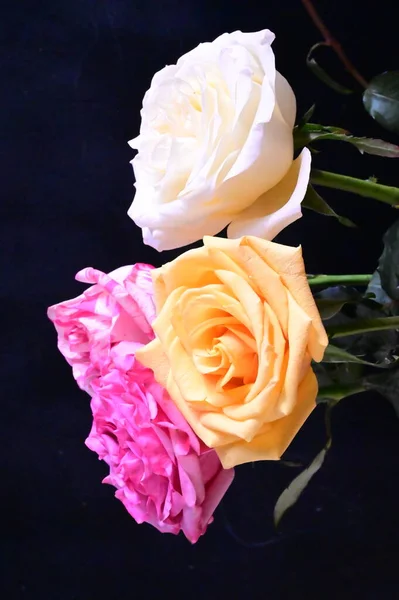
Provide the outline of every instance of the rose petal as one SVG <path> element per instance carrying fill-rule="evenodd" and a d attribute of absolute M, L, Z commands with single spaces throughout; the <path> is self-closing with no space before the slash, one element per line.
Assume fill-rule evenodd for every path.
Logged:
<path fill-rule="evenodd" d="M 315 399 L 318 387 L 316 378 L 313 371 L 309 371 L 298 389 L 297 403 L 293 411 L 287 416 L 269 424 L 265 432 L 258 435 L 249 443 L 244 441 L 229 445 L 222 446 L 217 449 L 217 453 L 225 469 L 229 469 L 232 465 L 262 460 L 279 460 L 295 436 L 315 407 Z"/>
<path fill-rule="evenodd" d="M 271 240 L 284 228 L 302 216 L 301 203 L 305 195 L 309 180 L 311 163 L 311 155 L 308 149 L 304 148 L 283 179 L 273 188 L 261 196 L 255 203 L 245 210 L 235 219 L 230 223 L 227 232 L 229 238 L 238 238 L 244 235 L 251 235 Z"/>

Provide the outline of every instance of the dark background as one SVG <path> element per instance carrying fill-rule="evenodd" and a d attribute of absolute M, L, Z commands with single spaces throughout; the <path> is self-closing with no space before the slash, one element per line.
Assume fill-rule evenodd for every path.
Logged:
<path fill-rule="evenodd" d="M 138 133 L 142 97 L 154 73 L 199 43 L 236 28 L 251 32 L 267 26 L 276 33 L 275 51 L 279 70 L 289 79 L 297 95 L 299 114 L 317 102 L 314 120 L 346 127 L 356 134 L 396 139 L 379 128 L 362 109 L 360 96 L 342 97 L 322 85 L 305 68 L 306 52 L 320 37 L 298 0 L 269 0 L 265 2 L 129 0 L 2 1 L 0 60 L 2 81 L 1 104 L 1 336 L 1 584 L 3 599 L 80 600 L 147 598 L 347 598 L 386 599 L 399 597 L 398 504 L 399 424 L 390 405 L 380 397 L 365 394 L 343 401 L 333 413 L 333 446 L 323 468 L 275 533 L 272 524 L 272 510 L 277 497 L 298 471 L 278 463 L 239 466 L 235 481 L 206 535 L 193 547 L 181 536 L 162 535 L 147 525 L 137 526 L 113 495 L 113 488 L 100 484 L 107 468 L 83 445 L 90 428 L 89 398 L 76 387 L 67 364 L 56 350 L 55 332 L 46 318 L 46 306 L 81 293 L 83 286 L 74 281 L 75 272 L 88 265 L 107 271 L 123 264 L 145 261 L 158 265 L 178 253 L 159 253 L 141 244 L 141 233 L 126 215 L 133 196 L 132 152 L 126 142 Z M 291 244 L 303 243 L 308 272 L 372 272 L 381 249 L 380 236 L 396 216 L 393 210 L 370 200 L 339 193 L 326 194 L 336 209 L 357 221 L 358 230 L 347 230 L 333 220 L 310 214 L 284 232 L 280 241 Z M 397 20 L 392 1 L 319 0 L 316 5 L 366 79 L 386 69 L 398 69 Z M 398 185 L 398 164 L 393 160 L 363 156 L 339 143 L 324 146 L 326 152 L 314 158 L 317 166 L 363 177 L 374 175 L 382 182 Z M 289 458 L 308 463 L 324 444 L 322 408 L 316 409 L 288 453 Z M 351 83 L 332 53 L 322 51 L 319 58 L 343 83 Z"/>

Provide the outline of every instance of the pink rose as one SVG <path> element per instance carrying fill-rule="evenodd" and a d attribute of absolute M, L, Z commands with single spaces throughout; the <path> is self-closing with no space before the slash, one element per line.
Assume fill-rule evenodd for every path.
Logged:
<path fill-rule="evenodd" d="M 109 465 L 110 473 L 103 481 L 117 487 L 116 495 L 138 523 L 148 522 L 161 531 L 177 534 L 181 530 L 192 543 L 196 542 L 212 520 L 212 514 L 231 483 L 234 475 L 233 469 L 224 470 L 214 450 L 207 448 L 193 432 L 166 392 L 155 380 L 152 371 L 142 366 L 135 358 L 135 351 L 154 337 L 151 325 L 155 312 L 152 298 L 151 267 L 146 265 L 120 268 L 109 275 L 93 269 L 86 269 L 77 275 L 77 279 L 95 284 L 78 298 L 50 307 L 49 316 L 57 328 L 59 349 L 73 368 L 73 374 L 81 388 L 89 392 L 92 397 L 93 426 L 85 444 Z"/>
<path fill-rule="evenodd" d="M 151 323 L 155 317 L 151 272 L 153 266 L 139 263 L 133 266 L 120 267 L 108 275 L 91 268 L 84 269 L 75 276 L 78 281 L 95 284 L 78 297 L 52 306 L 48 310 L 48 316 L 55 326 L 58 336 L 58 348 L 72 367 L 74 377 L 81 388 L 92 394 L 90 383 L 91 379 L 100 373 L 109 356 L 110 349 L 113 344 L 123 340 L 144 344 L 154 337 Z"/>
<path fill-rule="evenodd" d="M 110 474 L 103 481 L 117 487 L 116 495 L 138 523 L 149 522 L 162 532 L 177 534 L 181 529 L 191 542 L 195 543 L 205 531 L 214 511 L 233 479 L 233 470 L 223 470 L 216 452 L 204 446 L 193 432 L 164 389 L 155 382 L 152 371 L 143 367 L 134 358 L 135 347 L 128 342 L 120 342 L 112 348 L 112 363 L 102 375 L 92 381 L 94 394 L 91 404 L 94 420 L 92 430 L 86 442 L 87 446 L 98 454 L 110 466 Z"/>

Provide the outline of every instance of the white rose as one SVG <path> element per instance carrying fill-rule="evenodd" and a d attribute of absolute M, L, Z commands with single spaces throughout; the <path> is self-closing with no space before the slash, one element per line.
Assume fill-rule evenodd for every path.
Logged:
<path fill-rule="evenodd" d="M 305 148 L 297 159 L 293 159 L 293 130 L 296 113 L 296 100 L 290 85 L 275 69 L 275 60 L 271 45 L 275 35 L 268 30 L 255 33 L 236 32 L 222 35 L 211 43 L 203 43 L 180 58 L 176 65 L 168 66 L 156 73 L 143 101 L 140 135 L 128 143 L 139 152 L 132 161 L 136 182 L 136 194 L 128 214 L 143 231 L 144 242 L 161 251 L 190 244 L 206 235 L 215 235 L 228 225 L 228 238 L 250 235 L 271 239 L 286 226 L 301 217 L 301 205 L 310 176 L 311 153 Z"/>

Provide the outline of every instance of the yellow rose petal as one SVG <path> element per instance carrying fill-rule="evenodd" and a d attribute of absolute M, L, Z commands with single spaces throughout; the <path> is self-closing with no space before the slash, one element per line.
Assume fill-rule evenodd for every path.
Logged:
<path fill-rule="evenodd" d="M 232 240 L 204 238 L 204 246 L 186 253 L 157 270 L 153 275 L 158 315 L 153 324 L 156 340 L 137 352 L 137 359 L 153 370 L 157 381 L 166 388 L 171 398 L 196 433 L 206 445 L 216 449 L 226 468 L 248 461 L 279 458 L 313 409 L 317 392 L 317 381 L 311 367 L 311 360 L 321 360 L 328 340 L 308 284 L 300 248 L 291 248 L 253 237 Z"/>

